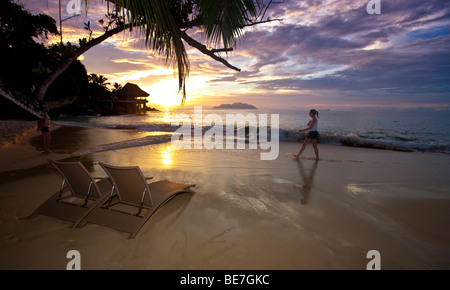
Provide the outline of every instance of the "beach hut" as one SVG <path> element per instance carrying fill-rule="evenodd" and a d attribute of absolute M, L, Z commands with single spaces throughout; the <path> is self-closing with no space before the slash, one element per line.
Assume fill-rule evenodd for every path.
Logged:
<path fill-rule="evenodd" d="M 138 85 L 131 83 L 127 83 L 123 88 L 117 91 L 114 95 L 117 99 L 115 101 L 118 107 L 123 110 L 127 113 L 136 114 L 141 114 L 146 112 L 146 103 L 148 102 L 147 98 L 150 94 L 142 90 Z"/>

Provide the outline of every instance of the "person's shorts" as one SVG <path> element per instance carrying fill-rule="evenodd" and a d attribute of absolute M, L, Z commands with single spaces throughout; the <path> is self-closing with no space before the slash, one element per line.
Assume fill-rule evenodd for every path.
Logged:
<path fill-rule="evenodd" d="M 41 130 L 42 134 L 43 133 L 49 132 L 49 127 L 43 127 Z"/>
<path fill-rule="evenodd" d="M 307 134 L 307 138 L 314 139 L 318 139 L 319 133 L 318 135 L 318 131 L 309 131 L 308 136 Z"/>

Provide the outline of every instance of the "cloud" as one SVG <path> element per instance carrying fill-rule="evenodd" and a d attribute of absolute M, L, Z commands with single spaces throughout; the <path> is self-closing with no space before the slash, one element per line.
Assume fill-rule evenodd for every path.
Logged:
<path fill-rule="evenodd" d="M 273 5 L 267 15 L 273 18 L 283 18 L 282 22 L 275 21 L 267 24 L 254 26 L 247 29 L 232 53 L 221 55 L 232 64 L 241 68 L 241 72 L 233 71 L 186 45 L 191 66 L 188 88 L 192 87 L 188 94 L 204 97 L 205 102 L 219 102 L 220 98 L 242 98 L 247 95 L 257 107 L 259 102 L 270 107 L 277 106 L 291 107 L 299 103 L 327 107 L 331 104 L 335 106 L 347 106 L 413 104 L 420 106 L 441 104 L 446 107 L 450 102 L 450 2 L 439 0 L 381 0 L 381 15 L 369 15 L 366 11 L 367 0 L 286 0 L 281 4 Z M 118 80 L 136 80 L 148 84 L 154 84 L 177 75 L 154 74 L 153 71 L 162 68 L 170 70 L 174 66 L 166 63 L 162 57 L 146 49 L 144 42 L 132 34 L 124 33 L 108 40 L 85 54 L 83 62 L 90 72 L 101 73 Z M 22 3 L 27 7 L 34 7 L 35 11 L 46 11 L 57 19 L 57 0 L 46 1 L 30 0 Z M 83 34 L 82 19 L 64 22 L 64 39 Z M 94 19 L 104 12 L 107 5 L 90 0 L 90 19 Z M 202 42 L 202 34 L 192 30 L 191 35 Z"/>
<path fill-rule="evenodd" d="M 366 1 L 352 1 L 353 5 L 345 10 L 346 1 L 308 1 L 301 1 L 295 6 L 304 8 L 295 12 L 289 12 L 289 24 L 279 25 L 268 30 L 249 31 L 245 37 L 245 44 L 239 49 L 240 53 L 251 59 L 248 74 L 235 74 L 234 81 L 251 85 L 262 91 L 295 90 L 299 93 L 306 90 L 326 94 L 332 91 L 334 96 L 359 96 L 359 102 L 396 102 L 403 101 L 423 103 L 428 102 L 448 104 L 450 95 L 449 79 L 450 71 L 450 37 L 449 4 L 441 1 L 382 1 L 382 15 L 368 15 L 365 11 Z M 232 80 L 231 76 L 224 76 L 221 80 L 227 81 Z M 305 14 L 307 9 L 316 11 L 311 14 Z M 293 3 L 289 2 L 288 7 L 294 7 Z"/>

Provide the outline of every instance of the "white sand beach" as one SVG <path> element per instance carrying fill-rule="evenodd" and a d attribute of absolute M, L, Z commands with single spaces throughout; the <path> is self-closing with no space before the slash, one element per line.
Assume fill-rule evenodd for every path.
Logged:
<path fill-rule="evenodd" d="M 19 141 L 0 150 L 0 269 L 65 269 L 68 262 L 66 255 L 70 249 L 81 252 L 81 269 L 234 269 L 296 270 L 301 269 L 366 269 L 368 251 L 377 250 L 381 256 L 381 269 L 450 269 L 450 234 L 447 229 L 450 221 L 450 179 L 450 156 L 412 153 L 335 146 L 319 144 L 321 160 L 314 162 L 312 147 L 307 148 L 304 159 L 295 162 L 289 154 L 297 151 L 301 144 L 293 142 L 280 142 L 280 156 L 274 161 L 260 161 L 260 150 L 174 150 L 170 142 L 115 150 L 85 150 L 132 138 L 136 132 L 129 130 L 92 129 L 57 126 L 52 128 L 52 154 L 46 155 L 40 153 L 40 133 L 33 130 Z M 47 158 L 55 160 L 80 160 L 94 176 L 106 176 L 97 162 L 104 162 L 114 165 L 139 165 L 144 173 L 153 176 L 154 180 L 167 179 L 177 182 L 196 184 L 194 194 L 180 194 L 154 214 L 134 239 L 127 239 L 129 234 L 93 224 L 73 229 L 70 222 L 40 215 L 32 219 L 26 219 L 39 205 L 59 189 L 62 179 L 48 162 Z"/>

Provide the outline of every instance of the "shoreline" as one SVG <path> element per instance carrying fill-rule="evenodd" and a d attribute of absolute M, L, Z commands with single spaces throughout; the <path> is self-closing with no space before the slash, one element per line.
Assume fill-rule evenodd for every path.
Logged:
<path fill-rule="evenodd" d="M 27 135 L 33 130 L 37 129 L 36 121 L 12 120 L 0 120 L 0 149 L 5 148 L 18 143 Z"/>
<path fill-rule="evenodd" d="M 140 137 L 138 133 L 128 130 L 99 129 L 52 126 L 53 154 L 45 155 L 38 151 L 40 132 L 31 132 L 16 144 L 0 150 L 2 176 L 0 182 L 0 269 L 64 269 L 68 261 L 65 257 L 68 250 L 75 249 L 81 252 L 82 269 L 295 269 L 364 269 L 369 260 L 365 257 L 369 250 L 378 250 L 381 254 L 381 269 L 450 269 L 450 235 L 446 230 L 450 217 L 450 182 L 447 177 L 450 167 L 449 157 L 423 153 L 400 152 L 319 144 L 321 160 L 314 162 L 312 147 L 308 146 L 301 161 L 294 161 L 288 156 L 302 145 L 292 142 L 280 142 L 280 155 L 276 161 L 259 161 L 260 150 L 174 150 L 166 143 L 110 150 L 75 156 L 71 154 L 102 145 Z M 70 228 L 70 223 L 41 215 L 29 220 L 24 218 L 60 187 L 61 178 L 48 163 L 46 159 L 81 161 L 94 176 L 105 176 L 97 162 L 127 166 L 139 165 L 144 174 L 151 174 L 155 180 L 165 179 L 197 184 L 194 195 L 180 195 L 162 208 L 148 221 L 135 239 L 129 240 L 123 232 L 91 224 L 75 229 Z"/>

